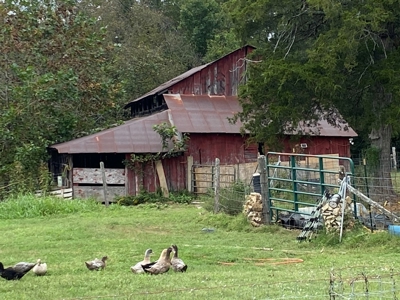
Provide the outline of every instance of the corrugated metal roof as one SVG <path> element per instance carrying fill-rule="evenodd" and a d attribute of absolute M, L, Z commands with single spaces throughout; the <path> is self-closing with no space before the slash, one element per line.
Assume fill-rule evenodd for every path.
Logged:
<path fill-rule="evenodd" d="M 228 122 L 228 117 L 233 117 L 234 113 L 239 112 L 241 108 L 237 98 L 233 96 L 197 95 L 165 94 L 164 98 L 171 113 L 174 124 L 179 132 L 194 133 L 240 133 L 241 123 L 232 124 Z"/>
<path fill-rule="evenodd" d="M 68 153 L 72 154 L 77 153 L 156 153 L 162 151 L 162 141 L 160 135 L 155 132 L 152 127 L 155 124 L 159 124 L 163 122 L 169 122 L 168 111 L 164 111 L 147 117 L 130 120 L 119 126 L 112 128 L 87 136 L 66 142 L 53 145 L 49 147 L 52 148 L 57 149 L 59 153 Z"/>
<path fill-rule="evenodd" d="M 125 109 L 129 107 L 132 103 L 140 100 L 149 96 L 155 95 L 165 91 L 166 90 L 170 87 L 179 82 L 204 69 L 210 65 L 224 58 L 241 49 L 248 47 L 255 49 L 255 47 L 248 45 L 247 45 L 243 47 L 235 50 L 218 59 L 206 64 L 193 68 L 182 74 L 164 83 L 145 94 L 134 100 L 130 102 L 124 106 Z"/>
<path fill-rule="evenodd" d="M 67 142 L 53 145 L 49 148 L 55 148 L 60 153 L 156 153 L 162 151 L 162 142 L 160 137 L 153 129 L 153 125 L 165 122 L 173 124 L 182 133 L 239 133 L 242 126 L 240 122 L 233 124 L 229 123 L 228 118 L 233 117 L 234 113 L 241 111 L 241 107 L 236 96 L 195 95 L 165 94 L 164 98 L 169 109 L 152 115 L 127 121 L 122 125 Z M 348 131 L 345 131 L 328 124 L 326 120 L 321 120 L 318 127 L 320 136 L 353 137 L 358 136 L 350 126 Z"/>

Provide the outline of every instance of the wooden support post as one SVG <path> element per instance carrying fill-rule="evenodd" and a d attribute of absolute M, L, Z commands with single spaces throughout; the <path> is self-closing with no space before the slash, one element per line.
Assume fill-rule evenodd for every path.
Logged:
<path fill-rule="evenodd" d="M 216 158 L 215 161 L 215 165 L 214 184 L 214 213 L 218 213 L 219 209 L 219 203 L 220 185 L 220 162 L 219 158 Z"/>
<path fill-rule="evenodd" d="M 109 202 L 107 196 L 107 187 L 105 171 L 104 164 L 103 162 L 100 162 L 100 167 L 102 175 L 103 186 L 104 194 L 104 198 L 105 206 L 107 207 L 109 206 Z"/>
<path fill-rule="evenodd" d="M 193 156 L 188 156 L 187 159 L 187 190 L 190 192 L 194 192 L 192 185 L 192 174 L 193 160 Z"/>
<path fill-rule="evenodd" d="M 266 164 L 266 158 L 264 155 L 260 155 L 258 159 L 258 167 L 260 171 L 260 183 L 261 189 L 262 205 L 263 205 L 262 209 L 263 223 L 266 224 L 270 224 L 271 220 L 270 212 L 270 208 L 268 194 L 268 180 Z"/>
<path fill-rule="evenodd" d="M 161 160 L 157 160 L 156 163 L 156 169 L 160 184 L 160 185 L 163 195 L 165 198 L 169 198 L 169 191 L 165 175 L 163 167 L 162 162 Z"/>

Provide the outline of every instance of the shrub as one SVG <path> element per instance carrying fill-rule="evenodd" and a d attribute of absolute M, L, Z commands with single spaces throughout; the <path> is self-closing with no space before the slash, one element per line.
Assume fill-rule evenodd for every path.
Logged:
<path fill-rule="evenodd" d="M 141 190 L 139 194 L 137 195 L 119 196 L 115 197 L 117 204 L 124 206 L 132 206 L 147 203 L 167 202 L 168 200 L 167 198 L 163 197 L 160 191 L 158 191 L 155 193 L 151 193 L 145 190 Z"/>

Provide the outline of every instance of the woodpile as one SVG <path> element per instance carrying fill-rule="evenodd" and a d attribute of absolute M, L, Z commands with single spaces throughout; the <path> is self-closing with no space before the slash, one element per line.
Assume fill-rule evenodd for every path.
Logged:
<path fill-rule="evenodd" d="M 343 221 L 343 229 L 351 229 L 354 225 L 354 218 L 352 213 L 351 204 L 352 203 L 351 199 L 348 195 L 344 202 L 344 204 L 339 194 L 334 194 L 322 205 L 321 210 L 321 214 L 324 220 L 324 225 L 327 232 L 336 232 L 340 230 L 341 224 Z M 344 217 L 343 214 L 343 205 L 345 205 L 344 212 Z"/>
<path fill-rule="evenodd" d="M 262 201 L 261 194 L 254 192 L 249 195 L 246 196 L 246 200 L 243 206 L 243 212 L 247 218 L 254 227 L 258 227 L 262 225 L 262 210 L 263 206 Z"/>

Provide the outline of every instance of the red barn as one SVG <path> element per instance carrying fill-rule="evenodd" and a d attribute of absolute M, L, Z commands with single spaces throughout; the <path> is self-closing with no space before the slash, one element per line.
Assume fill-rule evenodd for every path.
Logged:
<path fill-rule="evenodd" d="M 71 141 L 50 146 L 53 154 L 52 172 L 56 175 L 64 174 L 64 185 L 74 186 L 74 196 L 84 197 L 102 194 L 102 179 L 98 170 L 100 161 L 104 162 L 106 168 L 108 191 L 109 195 L 136 194 L 141 188 L 154 193 L 159 187 L 175 191 L 185 189 L 194 191 L 197 185 L 194 170 L 204 165 L 211 165 L 219 157 L 221 165 L 227 165 L 226 173 L 240 180 L 249 180 L 257 162 L 258 153 L 264 152 L 260 144 L 249 144 L 246 137 L 240 133 L 241 123 L 232 124 L 227 120 L 241 109 L 237 96 L 238 87 L 243 81 L 247 62 L 245 58 L 254 48 L 247 45 L 215 61 L 193 69 L 163 84 L 139 98 L 129 103 L 124 107 L 131 110 L 132 119 L 119 126 Z M 320 121 L 320 135 L 303 137 L 295 143 L 286 139 L 284 152 L 298 152 L 310 154 L 336 154 L 347 157 L 351 154 L 349 139 L 357 135 L 350 127 L 348 131 L 339 130 L 324 121 Z M 179 141 L 186 133 L 190 138 L 186 144 L 187 148 L 178 155 L 168 156 L 158 161 L 150 160 L 146 161 L 146 157 L 169 150 L 162 147 L 162 137 L 154 131 L 153 126 L 163 123 L 176 127 Z M 122 162 L 131 160 L 131 155 L 142 158 L 132 167 L 128 167 Z"/>

